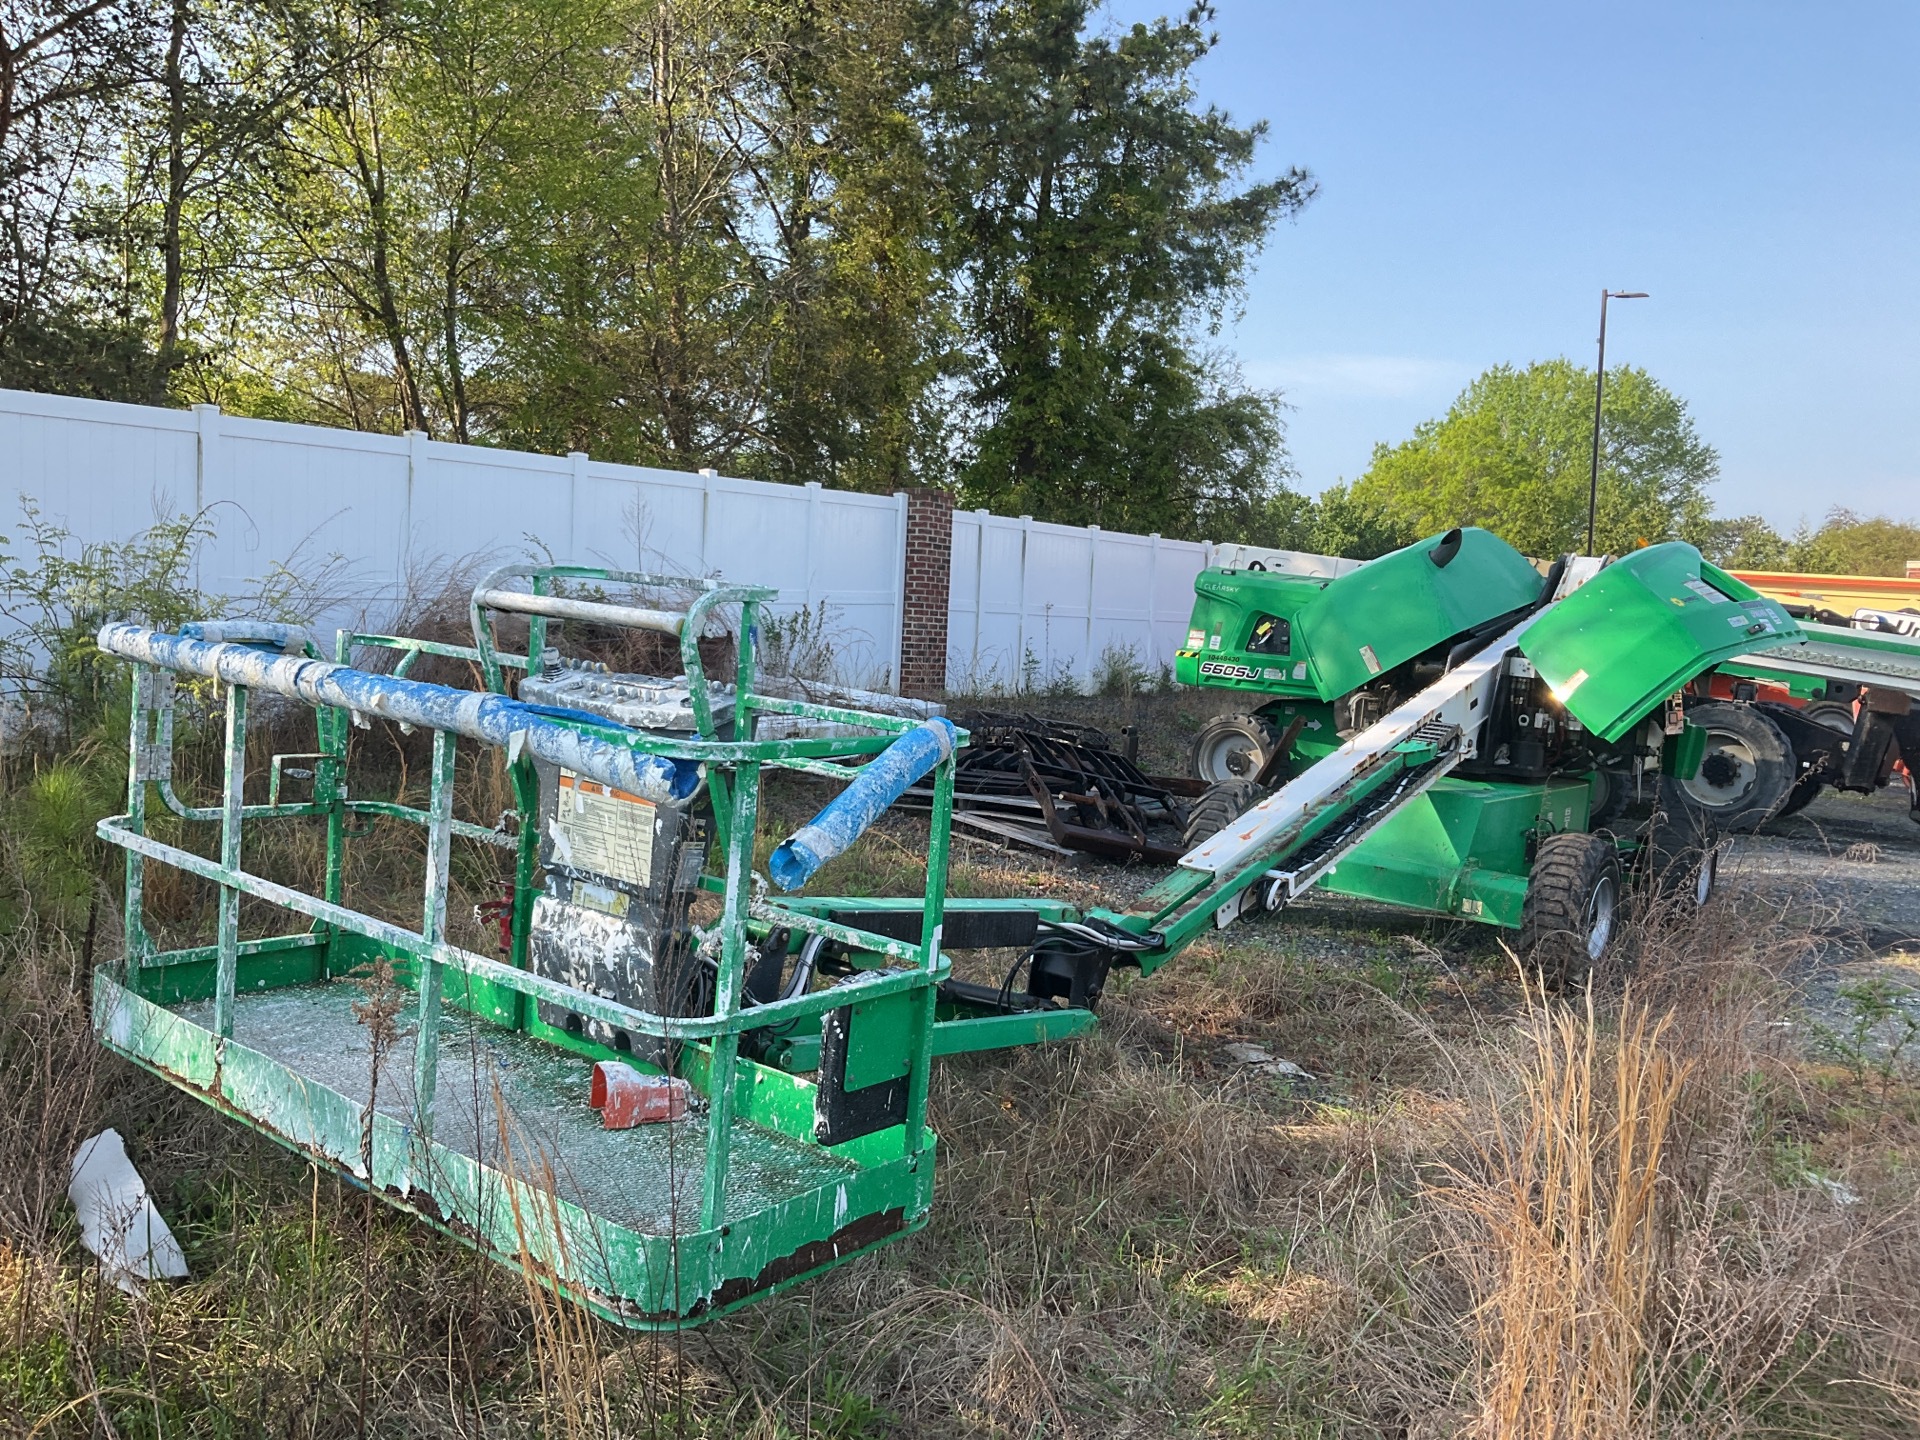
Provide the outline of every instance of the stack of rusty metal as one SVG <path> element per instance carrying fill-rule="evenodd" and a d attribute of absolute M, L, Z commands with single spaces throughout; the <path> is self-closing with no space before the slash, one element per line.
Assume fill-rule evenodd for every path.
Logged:
<path fill-rule="evenodd" d="M 1172 863 L 1182 854 L 1181 835 L 1189 802 L 1206 788 L 1200 781 L 1144 775 L 1130 754 L 1114 748 L 1107 734 L 1092 727 L 1022 713 L 974 711 L 954 715 L 955 721 L 972 733 L 969 745 L 958 754 L 955 785 L 954 826 L 1056 854 L 1089 853 L 1113 859 Z M 931 785 L 925 782 L 908 795 L 907 803 L 931 804 Z"/>

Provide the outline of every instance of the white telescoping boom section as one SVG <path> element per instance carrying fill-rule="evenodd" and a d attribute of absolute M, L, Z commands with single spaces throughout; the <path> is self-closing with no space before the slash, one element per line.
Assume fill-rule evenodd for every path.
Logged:
<path fill-rule="evenodd" d="M 1883 632 L 1837 627 L 1801 621 L 1808 640 L 1739 657 L 1737 663 L 1850 684 L 1896 690 L 1920 698 L 1920 640 Z"/>

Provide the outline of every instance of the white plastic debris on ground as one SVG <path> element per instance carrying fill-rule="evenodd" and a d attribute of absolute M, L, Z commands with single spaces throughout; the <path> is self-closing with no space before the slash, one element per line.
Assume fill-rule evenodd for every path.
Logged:
<path fill-rule="evenodd" d="M 1293 1062 L 1276 1057 L 1263 1047 L 1254 1044 L 1234 1043 L 1223 1047 L 1226 1054 L 1231 1058 L 1251 1066 L 1261 1073 L 1278 1077 L 1312 1079 L 1306 1070 Z"/>
<path fill-rule="evenodd" d="M 155 1278 L 182 1279 L 189 1274 L 182 1250 L 163 1218 L 157 1213 L 140 1176 L 127 1157 L 122 1138 L 111 1128 L 81 1143 L 72 1160 L 69 1194 L 78 1212 L 83 1246 L 99 1257 L 109 1277 L 121 1290 L 134 1295 L 142 1282 Z"/>

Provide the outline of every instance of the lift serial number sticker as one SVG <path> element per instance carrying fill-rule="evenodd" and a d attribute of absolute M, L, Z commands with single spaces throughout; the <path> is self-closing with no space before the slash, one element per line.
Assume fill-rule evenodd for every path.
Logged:
<path fill-rule="evenodd" d="M 1199 670 L 1202 675 L 1247 681 L 1261 680 L 1280 681 L 1285 679 L 1285 668 L 1255 667 L 1240 663 L 1217 660 L 1207 660 L 1200 663 Z"/>
<path fill-rule="evenodd" d="M 643 886 L 651 882 L 656 806 L 642 798 L 560 770 L 559 793 L 551 834 L 555 861 L 571 868 Z"/>

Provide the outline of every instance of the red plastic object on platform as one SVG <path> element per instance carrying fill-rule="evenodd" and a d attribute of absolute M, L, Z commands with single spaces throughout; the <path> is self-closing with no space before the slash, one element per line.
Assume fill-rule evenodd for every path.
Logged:
<path fill-rule="evenodd" d="M 622 1062 L 598 1062 L 593 1069 L 590 1084 L 590 1106 L 602 1112 L 604 1128 L 623 1129 L 642 1124 L 676 1120 L 686 1115 L 691 1088 L 684 1079 L 645 1074 Z"/>

